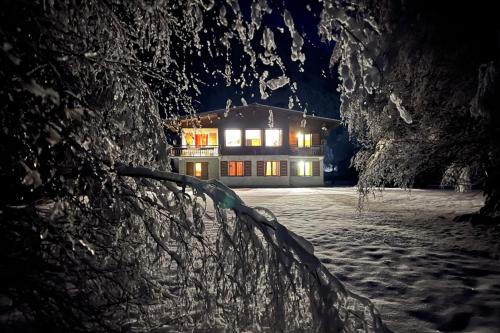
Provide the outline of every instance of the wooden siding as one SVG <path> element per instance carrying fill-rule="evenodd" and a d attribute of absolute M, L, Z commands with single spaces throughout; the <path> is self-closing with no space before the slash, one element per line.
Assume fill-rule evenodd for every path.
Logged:
<path fill-rule="evenodd" d="M 249 105 L 244 107 L 232 108 L 225 118 L 221 109 L 201 116 L 196 121 L 203 127 L 218 128 L 219 146 L 206 148 L 186 147 L 175 147 L 172 151 L 174 155 L 187 156 L 207 156 L 254 155 L 293 155 L 316 156 L 322 155 L 321 146 L 322 128 L 330 128 L 338 126 L 338 121 L 308 115 L 304 120 L 303 114 L 299 112 L 258 105 Z M 270 108 L 273 110 L 273 117 L 274 129 L 282 129 L 282 145 L 278 147 L 266 147 L 264 130 L 268 128 L 268 117 Z M 241 129 L 241 146 L 235 147 L 225 147 L 225 133 L 226 129 Z M 297 132 L 312 134 L 311 143 L 312 147 L 303 148 L 317 148 L 297 152 Z M 262 146 L 246 146 L 245 130 L 260 130 Z M 182 120 L 182 127 L 188 127 L 193 124 L 188 120 Z"/>
<path fill-rule="evenodd" d="M 298 143 L 297 136 L 297 132 L 295 131 L 290 130 L 289 133 L 289 143 L 290 147 L 297 147 Z"/>
<path fill-rule="evenodd" d="M 312 136 L 312 146 L 320 146 L 321 144 L 320 134 L 316 133 L 313 133 Z"/>

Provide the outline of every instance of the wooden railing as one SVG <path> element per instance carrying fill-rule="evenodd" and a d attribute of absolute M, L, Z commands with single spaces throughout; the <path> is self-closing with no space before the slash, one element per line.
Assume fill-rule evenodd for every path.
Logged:
<path fill-rule="evenodd" d="M 174 147 L 172 148 L 172 152 L 173 156 L 208 156 L 206 157 L 214 156 L 218 156 L 219 154 L 219 147 L 217 146 L 198 146 L 200 147 L 192 146 L 182 146 L 180 147 Z"/>
<path fill-rule="evenodd" d="M 172 147 L 172 156 L 184 156 L 188 157 L 190 156 L 194 157 L 198 156 L 203 157 L 219 156 L 220 152 L 219 150 L 219 146 L 183 146 L 179 147 Z M 289 147 L 289 155 L 296 156 L 323 156 L 323 146 L 313 146 L 311 147 Z M 238 154 L 246 155 L 263 154 L 270 154 L 269 147 L 236 147 L 241 149 L 239 149 Z M 280 154 L 286 154 L 286 147 L 285 150 Z M 275 147 L 273 148 L 280 149 L 279 147 Z"/>
<path fill-rule="evenodd" d="M 290 147 L 290 155 L 301 156 L 322 156 L 323 154 L 323 147 L 321 146 L 314 146 L 310 147 Z"/>

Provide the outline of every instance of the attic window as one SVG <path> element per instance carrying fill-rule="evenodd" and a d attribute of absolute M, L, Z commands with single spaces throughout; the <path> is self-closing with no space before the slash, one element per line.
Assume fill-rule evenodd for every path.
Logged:
<path fill-rule="evenodd" d="M 228 129 L 226 130 L 225 131 L 225 143 L 226 147 L 236 147 L 241 146 L 241 137 L 242 131 L 239 129 Z"/>

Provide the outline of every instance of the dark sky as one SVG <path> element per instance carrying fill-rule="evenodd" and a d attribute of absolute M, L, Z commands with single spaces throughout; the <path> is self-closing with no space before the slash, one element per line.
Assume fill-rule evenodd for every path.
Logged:
<path fill-rule="evenodd" d="M 291 47 L 292 41 L 288 30 L 283 21 L 283 7 L 282 2 L 272 3 L 273 13 L 265 14 L 262 25 L 268 27 L 273 30 L 278 54 L 283 61 L 286 68 L 286 73 L 292 82 L 297 82 L 298 86 L 297 95 L 302 103 L 301 107 L 295 104 L 294 109 L 302 110 L 306 106 L 309 113 L 313 113 L 317 115 L 339 118 L 339 94 L 336 90 L 338 82 L 336 69 L 330 70 L 329 61 L 334 45 L 321 42 L 317 32 L 320 8 L 316 1 L 286 1 L 286 8 L 291 12 L 296 28 L 304 38 L 304 45 L 302 49 L 306 56 L 304 67 L 304 72 L 299 72 L 298 63 L 291 61 Z M 225 83 L 220 76 L 203 78 L 209 85 L 203 87 L 201 96 L 196 97 L 198 103 L 197 107 L 201 112 L 225 107 L 229 97 L 235 105 L 241 105 L 241 96 L 250 104 L 254 102 L 282 107 L 288 107 L 288 98 L 292 93 L 288 86 L 275 90 L 267 100 L 261 100 L 258 88 L 258 80 L 253 81 L 253 87 L 248 87 L 242 90 L 234 86 L 226 87 Z M 237 63 L 243 65 L 248 62 L 248 58 L 240 47 L 236 46 L 231 49 L 233 70 L 239 76 Z M 257 72 L 262 73 L 265 69 L 270 72 L 270 78 L 280 75 L 281 71 L 276 68 L 265 66 L 257 59 Z M 245 19 L 250 19 L 250 6 L 248 1 L 239 1 Z M 225 65 L 224 58 L 213 64 L 223 69 Z M 259 32 L 254 39 L 259 42 L 261 38 L 261 32 Z M 256 44 L 254 49 L 261 50 L 261 46 Z M 306 3 L 310 3 L 310 12 L 306 7 Z M 277 29 L 282 28 L 283 34 Z"/>
<path fill-rule="evenodd" d="M 298 88 L 297 92 L 301 105 L 294 104 L 294 109 L 302 111 L 306 106 L 308 114 L 312 114 L 339 119 L 339 111 L 340 103 L 337 88 L 339 81 L 336 67 L 330 69 L 330 57 L 334 47 L 333 42 L 327 43 L 321 41 L 317 31 L 317 26 L 319 22 L 320 4 L 316 1 L 286 1 L 286 8 L 292 15 L 295 27 L 304 38 L 304 45 L 302 50 L 306 57 L 304 65 L 304 71 L 299 71 L 298 63 L 291 60 L 291 51 L 292 39 L 283 19 L 284 6 L 282 1 L 274 1 L 269 1 L 273 13 L 264 15 L 261 28 L 254 38 L 253 48 L 260 53 L 263 49 L 259 44 L 261 39 L 263 27 L 269 27 L 274 33 L 274 37 L 277 47 L 276 51 L 283 61 L 286 69 L 286 74 L 292 82 L 297 82 Z M 241 97 L 245 99 L 247 103 L 257 103 L 288 108 L 288 100 L 292 92 L 289 85 L 272 92 L 270 97 L 265 100 L 261 100 L 258 85 L 258 80 L 253 80 L 253 85 L 242 90 L 234 84 L 228 87 L 221 75 L 204 74 L 201 78 L 207 84 L 201 87 L 201 96 L 193 96 L 196 108 L 201 112 L 225 108 L 227 99 L 231 99 L 233 105 L 241 105 Z M 327 142 L 333 151 L 325 156 L 325 164 L 337 165 L 339 174 L 349 174 L 353 178 L 352 171 L 348 169 L 355 147 L 349 142 L 345 128 L 341 127 L 331 132 Z M 249 63 L 249 58 L 244 52 L 241 46 L 233 41 L 231 52 L 231 60 L 234 76 L 239 76 L 244 65 Z M 265 66 L 257 59 L 257 72 L 261 73 L 265 70 L 270 71 L 269 79 L 283 74 L 278 68 Z M 211 72 L 215 69 L 224 70 L 226 63 L 225 58 L 213 58 Z M 239 2 L 245 19 L 250 20 L 250 5 L 248 0 Z M 213 30 L 219 29 L 213 20 Z M 198 72 L 204 72 L 200 67 Z"/>

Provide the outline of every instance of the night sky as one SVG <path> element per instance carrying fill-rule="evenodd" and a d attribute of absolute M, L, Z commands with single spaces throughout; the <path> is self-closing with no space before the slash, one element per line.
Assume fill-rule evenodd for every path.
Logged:
<path fill-rule="evenodd" d="M 334 42 L 324 42 L 320 40 L 317 29 L 319 18 L 320 8 L 319 3 L 314 2 L 306 4 L 301 1 L 287 1 L 287 8 L 293 17 L 295 28 L 300 32 L 304 39 L 302 50 L 306 57 L 302 72 L 297 61 L 293 62 L 290 58 L 292 39 L 283 19 L 283 2 L 277 2 L 272 5 L 274 9 L 272 13 L 264 15 L 262 25 L 270 28 L 274 33 L 274 37 L 277 48 L 276 52 L 283 61 L 286 69 L 286 75 L 290 78 L 290 82 L 297 82 L 298 90 L 296 94 L 300 101 L 300 106 L 296 102 L 293 108 L 302 111 L 307 107 L 307 113 L 315 115 L 340 119 L 340 95 L 336 88 L 339 82 L 337 68 L 330 66 L 330 59 L 334 46 Z M 201 78 L 205 83 L 200 89 L 201 95 L 192 95 L 197 111 L 202 112 L 224 108 L 228 99 L 232 99 L 232 106 L 242 105 L 241 98 L 245 99 L 248 104 L 257 103 L 287 108 L 289 98 L 293 93 L 288 85 L 280 89 L 273 91 L 269 98 L 262 100 L 259 93 L 258 80 L 253 80 L 252 85 L 243 89 L 235 85 L 227 86 L 225 81 L 221 74 L 212 75 L 213 71 L 217 69 L 223 71 L 227 59 L 216 56 L 209 74 L 204 73 Z M 349 170 L 350 161 L 355 149 L 354 145 L 350 143 L 345 128 L 341 127 L 332 131 L 328 139 L 328 145 L 332 148 L 331 153 L 326 155 L 325 162 L 337 167 L 338 175 L 350 180 L 354 178 L 353 170 Z M 249 57 L 245 54 L 241 45 L 236 45 L 233 41 L 230 60 L 233 70 L 233 77 L 237 77 L 241 74 L 243 66 L 249 64 Z M 257 72 L 261 73 L 265 70 L 270 71 L 269 79 L 283 74 L 277 66 L 271 67 L 263 65 L 261 61 L 257 59 L 256 68 Z M 246 1 L 240 1 L 240 7 L 246 20 L 250 20 L 250 4 Z M 261 39 L 262 31 L 258 31 L 253 39 L 254 49 L 261 50 L 259 43 Z M 213 20 L 213 29 L 217 31 L 217 26 Z M 196 72 L 201 73 L 205 72 L 199 67 Z M 195 67 L 197 62 L 192 62 Z"/>

